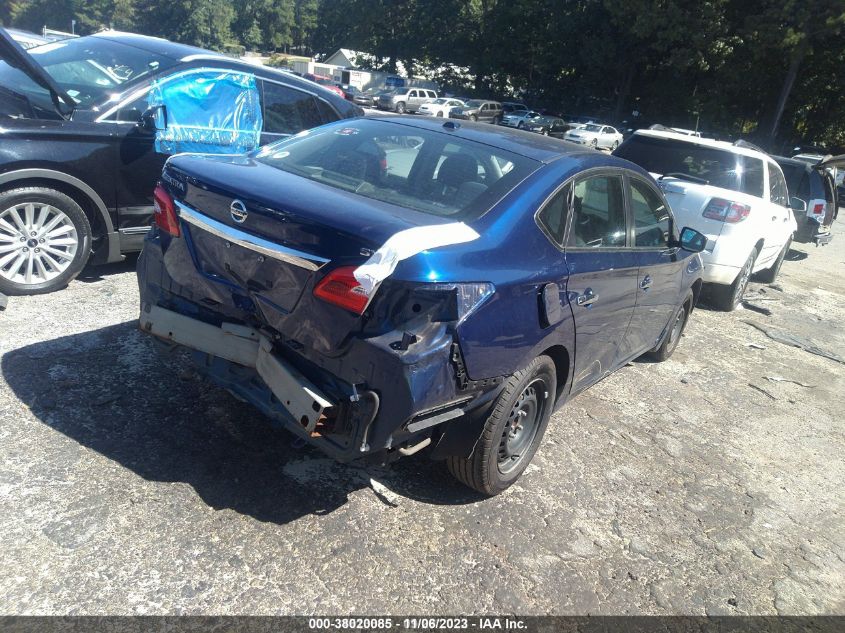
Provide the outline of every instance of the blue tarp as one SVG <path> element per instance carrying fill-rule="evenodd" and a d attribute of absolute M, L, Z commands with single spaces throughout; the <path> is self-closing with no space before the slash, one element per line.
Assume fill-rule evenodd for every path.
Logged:
<path fill-rule="evenodd" d="M 259 95 L 255 75 L 233 71 L 206 69 L 197 69 L 183 72 L 153 83 L 149 96 L 149 106 L 165 105 L 166 109 L 166 127 L 157 131 L 155 144 L 156 152 L 171 154 L 182 152 L 223 153 L 242 153 L 250 151 L 259 145 L 262 121 Z"/>

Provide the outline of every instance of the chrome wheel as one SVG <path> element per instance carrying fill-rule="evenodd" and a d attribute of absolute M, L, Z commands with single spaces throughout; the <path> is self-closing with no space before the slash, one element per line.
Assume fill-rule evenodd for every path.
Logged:
<path fill-rule="evenodd" d="M 736 283 L 737 283 L 733 300 L 735 305 L 741 301 L 751 276 L 754 262 L 754 257 L 752 256 L 747 261 L 741 271 Z"/>
<path fill-rule="evenodd" d="M 62 274 L 73 262 L 79 247 L 79 238 L 76 227 L 66 213 L 52 205 L 35 202 L 23 202 L 10 207 L 0 213 L 0 277 L 12 283 L 23 285 L 35 285 L 50 281 Z"/>
<path fill-rule="evenodd" d="M 498 448 L 498 468 L 501 473 L 506 474 L 518 468 L 529 451 L 535 438 L 545 411 L 545 387 L 542 380 L 538 379 L 528 385 L 516 401 L 513 406 L 504 427 Z"/>

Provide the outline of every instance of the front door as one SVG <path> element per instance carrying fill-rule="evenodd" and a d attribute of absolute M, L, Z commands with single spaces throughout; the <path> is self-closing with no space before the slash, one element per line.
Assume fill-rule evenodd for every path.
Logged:
<path fill-rule="evenodd" d="M 639 267 L 635 310 L 623 346 L 623 358 L 631 358 L 655 347 L 679 305 L 684 263 L 678 262 L 678 248 L 669 246 L 673 228 L 668 205 L 655 187 L 638 177 L 627 177 L 633 233 L 632 240 Z"/>
<path fill-rule="evenodd" d="M 623 341 L 634 311 L 636 295 L 638 265 L 636 252 L 627 248 L 627 227 L 622 176 L 617 173 L 598 173 L 576 181 L 573 188 L 572 209 L 566 240 L 565 254 L 568 271 L 567 294 L 574 318 L 576 334 L 574 372 L 572 391 L 576 393 L 604 377 L 615 368 L 624 349 Z"/>

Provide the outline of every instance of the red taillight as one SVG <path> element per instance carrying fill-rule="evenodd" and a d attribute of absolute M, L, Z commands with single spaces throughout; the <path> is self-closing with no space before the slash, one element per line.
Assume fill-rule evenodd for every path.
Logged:
<path fill-rule="evenodd" d="M 179 237 L 180 233 L 179 220 L 177 216 L 173 199 L 159 183 L 154 190 L 154 215 L 156 225 L 163 231 L 174 237 Z"/>
<path fill-rule="evenodd" d="M 716 198 L 712 198 L 705 207 L 703 214 L 704 217 L 729 223 L 737 223 L 746 219 L 750 213 L 751 209 L 749 205 L 734 202 L 724 199 Z"/>
<path fill-rule="evenodd" d="M 339 267 L 332 271 L 318 283 L 314 291 L 314 295 L 323 300 L 348 310 L 359 315 L 363 313 L 370 299 L 365 290 L 354 276 L 355 266 Z"/>
<path fill-rule="evenodd" d="M 823 203 L 818 203 L 814 205 L 813 214 L 818 215 L 820 215 L 824 213 L 825 209 L 825 204 Z"/>

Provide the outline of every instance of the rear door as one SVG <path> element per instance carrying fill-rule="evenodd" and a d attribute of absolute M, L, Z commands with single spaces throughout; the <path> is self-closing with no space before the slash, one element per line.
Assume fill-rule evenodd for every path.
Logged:
<path fill-rule="evenodd" d="M 657 343 L 679 304 L 684 264 L 678 258 L 678 248 L 668 246 L 674 229 L 668 204 L 656 188 L 640 177 L 630 175 L 626 178 L 632 233 L 631 238 L 638 265 L 638 280 L 636 294 L 636 306 L 623 346 L 622 357 L 632 357 L 653 348 Z"/>
<path fill-rule="evenodd" d="M 313 128 L 339 118 L 327 103 L 310 93 L 273 80 L 262 78 L 258 82 L 261 95 L 263 126 L 261 137 L 261 145 L 281 140 L 304 130 Z"/>
<path fill-rule="evenodd" d="M 637 292 L 638 255 L 628 247 L 628 227 L 625 206 L 623 176 L 617 171 L 595 171 L 574 181 L 569 224 L 565 241 L 565 256 L 570 275 L 567 284 L 567 294 L 575 322 L 576 337 L 575 368 L 572 391 L 577 392 L 604 377 L 616 367 L 621 355 L 625 353 L 624 339 L 633 315 Z"/>
<path fill-rule="evenodd" d="M 795 222 L 790 205 L 787 185 L 780 167 L 774 162 L 767 161 L 768 182 L 769 190 L 769 207 L 771 215 L 771 239 L 767 236 L 766 240 L 770 244 L 764 244 L 763 250 L 766 255 L 765 261 L 773 260 L 777 258 L 787 241 L 791 238 L 795 228 Z"/>

